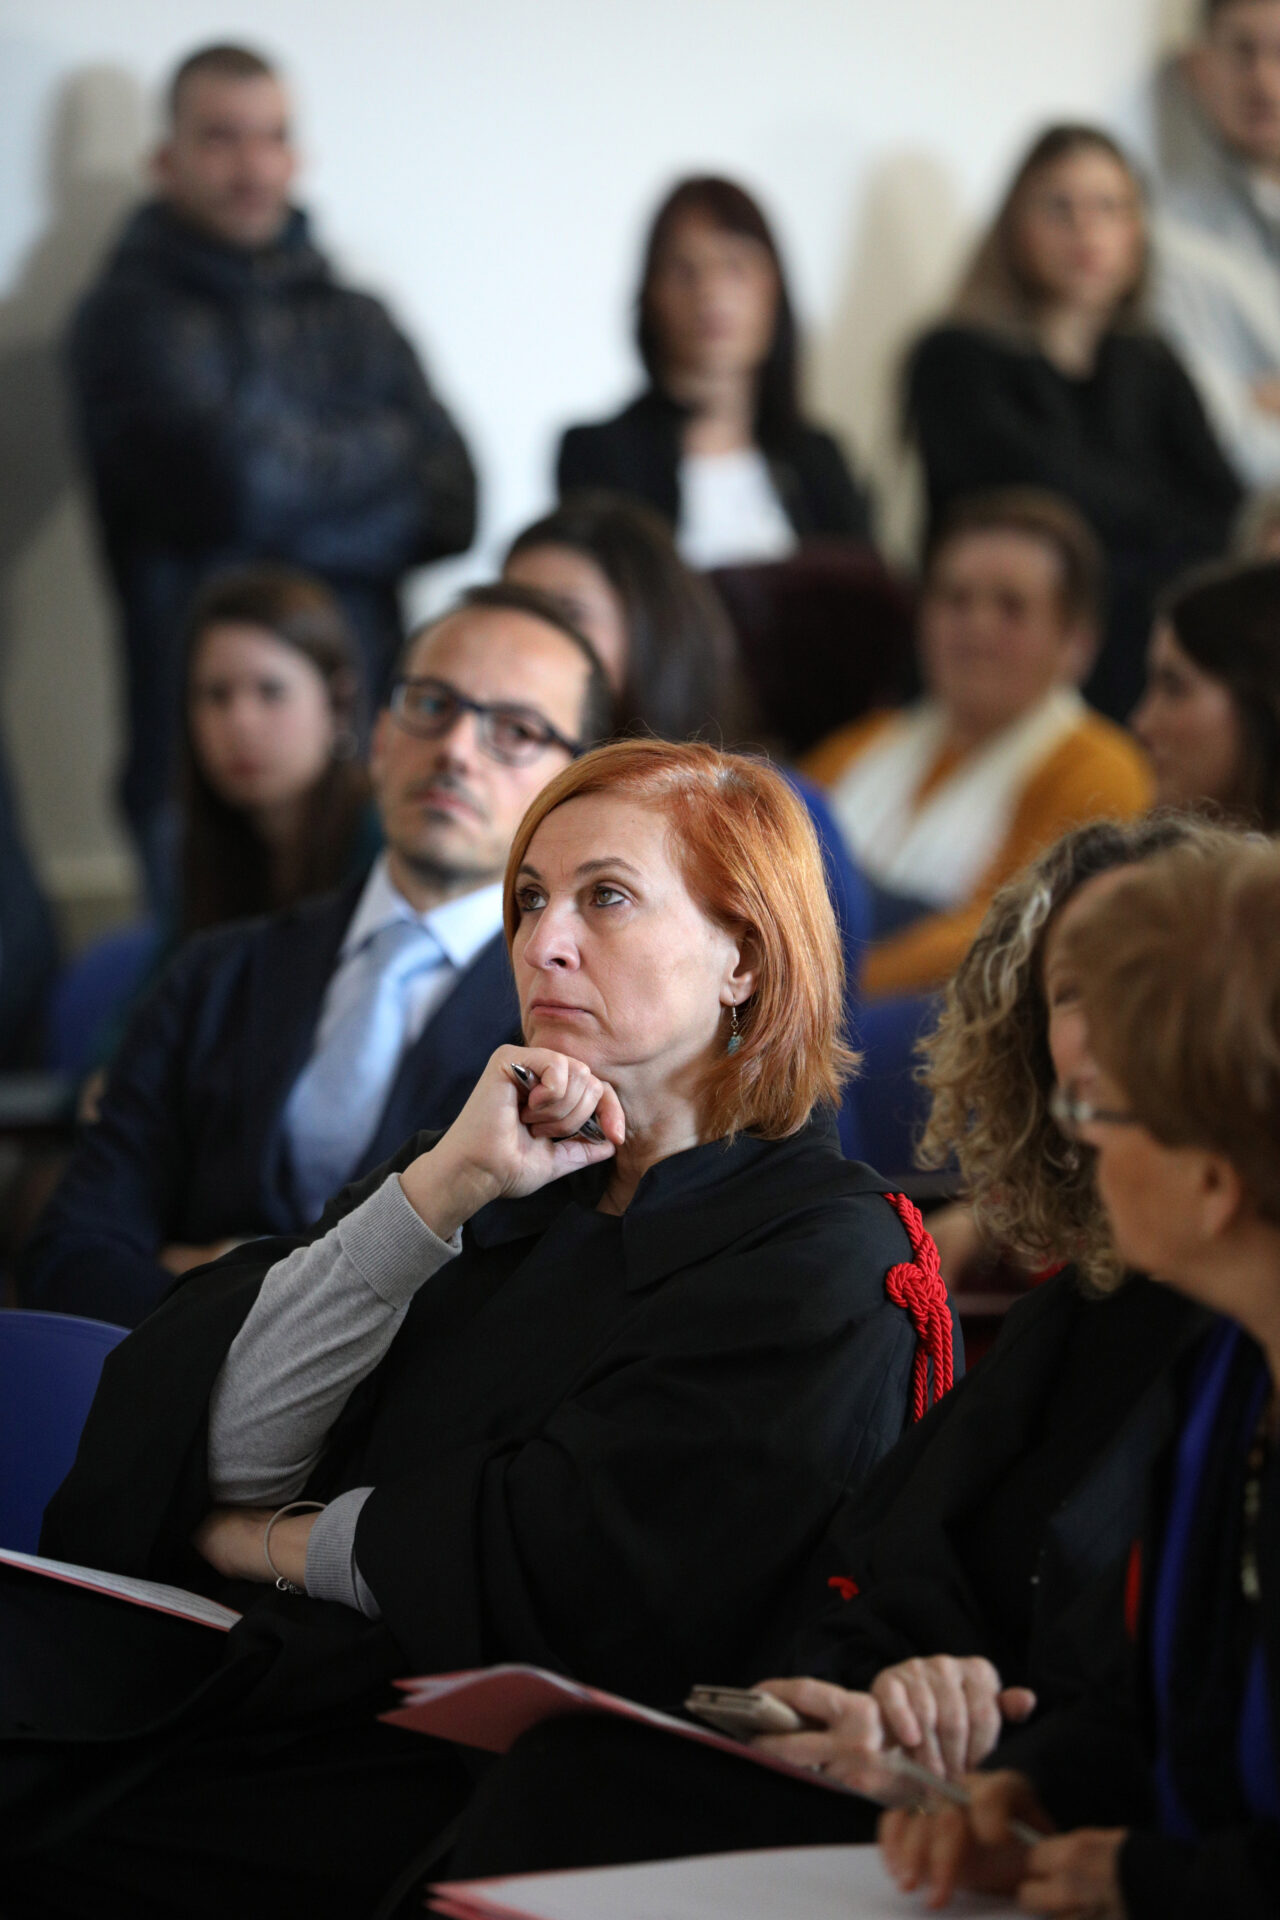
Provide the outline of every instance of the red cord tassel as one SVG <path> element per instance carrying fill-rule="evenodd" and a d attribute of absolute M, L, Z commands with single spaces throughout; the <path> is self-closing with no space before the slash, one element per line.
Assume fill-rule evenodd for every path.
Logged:
<path fill-rule="evenodd" d="M 906 1309 L 916 1330 L 918 1341 L 912 1376 L 913 1419 L 917 1420 L 952 1387 L 954 1378 L 952 1327 L 947 1291 L 941 1275 L 939 1253 L 917 1207 L 903 1194 L 889 1194 L 885 1196 L 898 1215 L 911 1243 L 913 1261 L 894 1266 L 885 1278 L 886 1294 L 890 1301 Z M 932 1372 L 932 1397 L 930 1391 L 930 1368 Z"/>

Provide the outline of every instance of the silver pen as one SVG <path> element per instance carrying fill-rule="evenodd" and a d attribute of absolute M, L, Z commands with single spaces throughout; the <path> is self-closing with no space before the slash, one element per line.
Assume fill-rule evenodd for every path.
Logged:
<path fill-rule="evenodd" d="M 867 1758 L 875 1767 L 882 1767 L 897 1778 L 920 1788 L 951 1804 L 965 1808 L 971 1806 L 972 1796 L 970 1790 L 955 1782 L 939 1776 L 909 1757 L 899 1749 L 890 1749 Z M 1020 1820 L 1012 1817 L 1008 1823 L 1010 1835 L 1028 1848 L 1040 1844 L 1047 1836 Z"/>
<path fill-rule="evenodd" d="M 537 1076 L 522 1063 L 510 1061 L 505 1064 L 511 1076 L 526 1094 L 540 1084 Z M 571 1135 L 565 1138 L 580 1138 L 592 1144 L 606 1143 L 607 1138 L 594 1114 Z"/>

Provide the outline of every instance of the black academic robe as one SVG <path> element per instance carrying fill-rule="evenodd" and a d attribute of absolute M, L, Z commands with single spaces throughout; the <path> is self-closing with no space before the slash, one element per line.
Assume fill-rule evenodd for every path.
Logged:
<path fill-rule="evenodd" d="M 650 1170 L 622 1220 L 594 1211 L 604 1174 L 596 1168 L 478 1215 L 465 1232 L 463 1254 L 419 1293 L 383 1363 L 352 1396 L 305 1491 L 312 1498 L 372 1484 L 355 1537 L 356 1558 L 383 1611 L 377 1624 L 337 1605 L 216 1580 L 188 1543 L 207 1505 L 206 1407 L 218 1370 L 268 1268 L 297 1242 L 255 1242 L 189 1279 L 109 1359 L 72 1474 L 49 1507 L 41 1550 L 57 1557 L 199 1587 L 246 1609 L 243 1623 L 203 1654 L 203 1669 L 147 1685 L 147 1731 L 131 1724 L 104 1602 L 85 1601 L 83 1637 L 75 1633 L 76 1606 L 60 1599 L 61 1633 L 85 1692 L 73 1706 L 60 1697 L 51 1728 L 27 1681 L 7 1683 L 23 1697 L 26 1728 L 0 1740 L 0 1813 L 22 1812 L 23 1850 L 39 1858 L 56 1833 L 87 1846 L 117 1815 L 100 1811 L 105 1794 L 128 1821 L 149 1792 L 164 1796 L 221 1741 L 239 1777 L 257 1781 L 260 1819 L 219 1834 L 218 1894 L 255 1913 L 252 1875 L 236 1878 L 236 1863 L 259 1831 L 275 1827 L 314 1742 L 347 1725 L 367 1766 L 313 1793 L 309 1819 L 321 1836 L 348 1825 L 378 1886 L 451 1810 L 459 1792 L 451 1751 L 373 1724 L 397 1676 L 511 1659 L 534 1661 L 668 1705 L 706 1673 L 745 1680 L 782 1588 L 817 1540 L 841 1496 L 894 1442 L 907 1422 L 915 1336 L 906 1312 L 885 1300 L 885 1272 L 912 1254 L 877 1175 L 843 1160 L 823 1125 L 779 1144 L 744 1138 L 689 1150 Z M 404 1819 L 378 1781 L 376 1761 L 419 1769 L 418 1810 Z M 337 1198 L 321 1225 L 331 1224 L 430 1142 L 420 1135 L 387 1167 Z M 288 1767 L 276 1759 L 282 1729 L 302 1727 Z M 90 1762 L 84 1738 L 104 1730 L 116 1737 Z"/>

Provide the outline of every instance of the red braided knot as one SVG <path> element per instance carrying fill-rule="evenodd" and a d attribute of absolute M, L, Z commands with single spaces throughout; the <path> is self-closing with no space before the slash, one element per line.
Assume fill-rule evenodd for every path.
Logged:
<path fill-rule="evenodd" d="M 918 1338 L 912 1377 L 912 1418 L 918 1421 L 930 1404 L 930 1362 L 932 1366 L 933 1400 L 940 1399 L 953 1385 L 952 1325 L 946 1288 L 941 1275 L 939 1253 L 917 1207 L 904 1195 L 890 1193 L 885 1196 L 900 1218 L 911 1243 L 914 1260 L 894 1266 L 886 1277 L 885 1286 L 888 1299 L 908 1311 Z"/>

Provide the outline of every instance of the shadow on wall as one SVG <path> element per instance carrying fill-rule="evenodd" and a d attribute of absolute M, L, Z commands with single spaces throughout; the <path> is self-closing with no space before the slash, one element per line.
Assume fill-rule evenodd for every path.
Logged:
<path fill-rule="evenodd" d="M 57 96 L 50 123 L 47 173 L 50 225 L 31 249 L 8 296 L 0 304 L 0 671 L 3 675 L 3 716 L 21 797 L 41 864 L 58 894 L 74 894 L 119 886 L 128 869 L 107 792 L 115 772 L 115 670 L 110 605 L 97 563 L 88 513 L 80 493 L 61 362 L 62 342 L 71 309 L 139 190 L 137 160 L 145 138 L 145 102 L 136 78 L 116 68 L 95 66 L 70 77 Z"/>
<path fill-rule="evenodd" d="M 839 293 L 829 328 L 810 341 L 811 394 L 819 417 L 860 423 L 858 442 L 877 495 L 879 535 L 884 546 L 898 558 L 914 559 L 921 515 L 918 477 L 903 444 L 900 427 L 901 369 L 911 341 L 944 307 L 972 239 L 972 227 L 947 168 L 933 154 L 907 151 L 884 159 L 872 170 L 852 212 Z"/>

